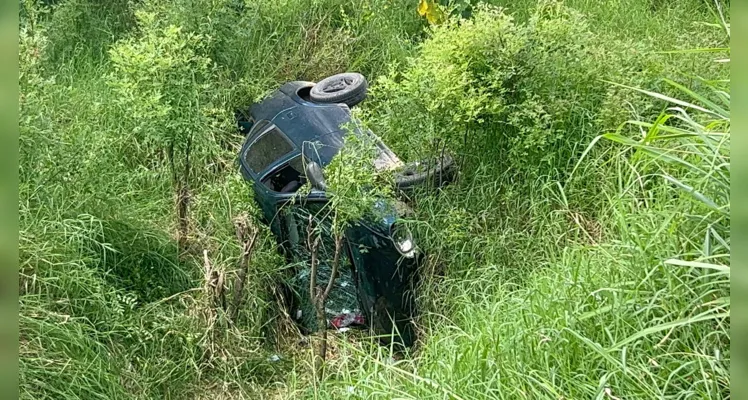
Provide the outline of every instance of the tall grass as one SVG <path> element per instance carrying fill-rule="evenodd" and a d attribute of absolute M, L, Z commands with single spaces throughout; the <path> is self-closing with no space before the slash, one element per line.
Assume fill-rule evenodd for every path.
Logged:
<path fill-rule="evenodd" d="M 653 121 L 632 120 L 599 138 L 616 143 L 604 159 L 584 158 L 578 162 L 605 169 L 614 183 L 596 223 L 570 211 L 562 195 L 552 211 L 529 222 L 530 230 L 518 233 L 504 224 L 494 231 L 490 225 L 479 225 L 484 216 L 455 210 L 457 201 L 468 202 L 472 192 L 464 189 L 443 193 L 449 210 L 435 216 L 442 221 L 457 213 L 460 227 L 445 222 L 433 228 L 450 246 L 440 248 L 450 264 L 462 263 L 469 273 L 456 273 L 452 264 L 443 274 L 432 275 L 420 300 L 427 312 L 419 321 L 424 339 L 413 355 L 400 359 L 389 350 L 341 340 L 335 377 L 327 382 L 320 397 L 493 399 L 508 398 L 728 398 L 730 391 L 730 296 L 729 190 L 729 144 L 730 140 L 729 83 L 723 82 L 702 95 L 671 82 L 681 95 L 676 97 L 630 88 L 641 95 L 667 100 L 669 107 Z M 644 128 L 634 136 L 627 135 L 629 125 Z M 559 235 L 576 224 L 579 235 Z M 604 235 L 598 236 L 590 228 L 604 224 Z M 427 202 L 427 212 L 439 212 L 440 207 Z M 308 393 L 302 388 L 290 387 L 290 393 Z M 487 204 L 486 210 L 501 211 L 502 207 Z M 593 140 L 587 154 L 602 144 Z M 534 204 L 536 214 L 545 206 Z M 470 232 L 457 237 L 461 228 Z M 511 280 L 519 272 L 527 276 Z M 427 213 L 423 218 L 436 225 Z"/>
<path fill-rule="evenodd" d="M 19 38 L 21 63 L 19 199 L 20 392 L 23 398 L 556 398 L 722 398 L 729 394 L 729 180 L 729 75 L 724 63 L 713 62 L 729 55 L 679 49 L 725 47 L 724 31 L 710 26 L 714 8 L 700 1 L 665 3 L 634 0 L 611 2 L 513 2 L 503 11 L 474 5 L 472 19 L 431 27 L 416 14 L 416 2 L 317 0 L 256 1 L 202 0 L 119 2 L 24 0 Z M 245 306 L 234 323 L 212 302 L 210 287 L 205 285 L 203 250 L 230 292 L 240 253 L 231 220 L 243 214 L 258 226 L 256 207 L 233 162 L 242 138 L 233 130 L 233 113 L 286 80 L 318 78 L 344 70 L 363 71 L 374 83 L 361 114 L 405 158 L 415 158 L 446 146 L 460 162 L 461 176 L 453 186 L 414 197 L 419 246 L 428 253 L 419 294 L 419 344 L 406 356 L 380 346 L 363 332 L 334 335 L 326 380 L 311 380 L 309 349 L 284 315 L 274 287 L 287 268 L 265 228 L 250 265 Z M 189 181 L 189 205 L 185 227 L 178 216 L 179 183 Z M 185 173 L 183 155 L 169 161 L 171 147 L 190 153 L 191 169 Z"/>
<path fill-rule="evenodd" d="M 21 52 L 20 231 L 21 395 L 25 398 L 175 398 L 240 393 L 250 397 L 281 370 L 266 361 L 275 344 L 284 339 L 274 332 L 281 312 L 274 293 L 275 281 L 284 266 L 267 231 L 263 233 L 245 290 L 249 295 L 235 325 L 213 311 L 203 289 L 202 250 L 207 250 L 212 267 L 231 282 L 240 256 L 231 221 L 239 215 L 256 212 L 250 195 L 233 162 L 242 138 L 234 132 L 233 113 L 284 80 L 301 78 L 312 79 L 349 67 L 371 72 L 402 56 L 421 23 L 406 8 L 370 9 L 371 4 L 332 1 L 250 2 L 224 1 L 136 2 L 99 2 L 72 0 L 51 3 L 24 1 L 19 39 Z M 176 208 L 179 185 L 187 182 L 190 196 L 187 228 L 182 230 Z"/>
<path fill-rule="evenodd" d="M 432 257 L 425 271 L 429 277 L 420 292 L 422 342 L 413 354 L 401 359 L 390 351 L 342 341 L 336 374 L 323 388 L 324 398 L 500 398 L 724 398 L 729 396 L 730 337 L 729 262 L 729 80 L 724 71 L 683 84 L 646 76 L 652 71 L 631 75 L 626 64 L 604 64 L 615 83 L 602 80 L 584 83 L 606 100 L 582 102 L 580 114 L 551 112 L 565 128 L 566 136 L 545 151 L 570 156 L 554 168 L 517 174 L 500 159 L 502 153 L 514 162 L 532 162 L 533 158 L 512 157 L 513 143 L 500 135 L 517 135 L 517 130 L 499 130 L 489 120 L 492 109 L 481 110 L 470 123 L 429 113 L 427 101 L 442 97 L 454 99 L 436 107 L 459 109 L 469 102 L 481 80 L 471 81 L 476 65 L 484 65 L 487 52 L 469 53 L 470 45 L 482 49 L 481 32 L 506 26 L 505 20 L 493 17 L 482 26 L 439 27 L 404 74 L 388 78 L 376 88 L 373 118 L 384 115 L 380 128 L 393 143 L 404 140 L 409 151 L 431 152 L 436 139 L 464 157 L 462 182 L 433 197 L 417 198 L 421 243 Z M 686 65 L 702 65 L 703 71 L 719 71 L 729 47 L 710 51 L 697 61 L 684 57 L 672 70 L 677 77 Z M 547 83 L 532 87 L 546 108 L 553 106 Z M 451 89 L 441 92 L 443 71 L 459 71 Z M 653 49 L 634 62 L 639 65 L 664 62 Z M 477 89 L 504 102 L 507 95 L 489 86 Z M 465 148 L 461 139 L 466 130 L 476 145 Z M 607 36 L 590 33 L 593 45 Z M 310 393 L 302 388 L 291 386 L 289 393 Z M 467 54 L 468 63 L 460 63 L 459 53 Z M 612 49 L 612 60 L 619 56 L 621 49 Z M 608 121 L 629 114 L 614 125 Z M 504 39 L 514 33 L 505 28 Z"/>

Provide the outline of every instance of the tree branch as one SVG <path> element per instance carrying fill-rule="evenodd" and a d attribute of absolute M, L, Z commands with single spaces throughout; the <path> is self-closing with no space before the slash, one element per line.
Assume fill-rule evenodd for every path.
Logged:
<path fill-rule="evenodd" d="M 335 250 L 333 262 L 331 275 L 326 288 L 322 296 L 322 302 L 324 303 L 332 289 L 334 282 L 337 277 L 343 240 L 343 233 L 336 235 L 335 240 Z"/>
<path fill-rule="evenodd" d="M 241 304 L 244 287 L 253 250 L 259 233 L 258 229 L 254 227 L 250 227 L 248 232 L 247 221 L 245 216 L 235 221 L 236 231 L 237 238 L 242 247 L 242 251 L 239 269 L 234 285 L 234 296 L 230 312 L 230 319 L 235 323 L 238 316 L 239 309 Z"/>

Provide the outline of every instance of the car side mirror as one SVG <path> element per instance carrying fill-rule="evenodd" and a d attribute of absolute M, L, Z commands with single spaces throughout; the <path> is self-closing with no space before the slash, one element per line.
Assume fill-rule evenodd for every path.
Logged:
<path fill-rule="evenodd" d="M 318 163 L 313 161 L 308 161 L 305 167 L 307 177 L 309 180 L 313 188 L 323 191 L 327 191 L 327 188 L 322 169 Z"/>

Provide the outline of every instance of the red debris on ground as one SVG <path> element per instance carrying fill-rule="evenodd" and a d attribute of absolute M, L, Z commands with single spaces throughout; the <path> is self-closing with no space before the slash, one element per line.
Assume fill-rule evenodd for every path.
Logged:
<path fill-rule="evenodd" d="M 338 329 L 350 326 L 351 325 L 364 325 L 365 323 L 364 316 L 359 313 L 343 313 L 345 314 L 340 314 L 334 317 L 330 322 L 332 326 Z"/>

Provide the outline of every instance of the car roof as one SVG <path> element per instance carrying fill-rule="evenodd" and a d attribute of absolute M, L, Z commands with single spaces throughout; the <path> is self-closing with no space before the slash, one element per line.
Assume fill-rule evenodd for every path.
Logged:
<path fill-rule="evenodd" d="M 311 88 L 314 84 L 310 82 L 295 81 L 287 83 L 260 102 L 250 107 L 250 114 L 255 121 L 265 120 L 269 121 L 279 129 L 294 145 L 299 153 L 303 151 L 306 156 L 313 156 L 315 160 L 323 166 L 327 165 L 343 145 L 346 131 L 341 127 L 352 121 L 349 107 L 344 104 L 316 104 L 302 98 L 298 93 L 305 88 Z"/>
<path fill-rule="evenodd" d="M 290 159 L 302 154 L 324 167 L 328 165 L 343 146 L 346 133 L 345 125 L 353 122 L 348 105 L 338 103 L 328 104 L 313 103 L 304 97 L 315 83 L 302 81 L 293 81 L 283 85 L 263 100 L 250 107 L 250 114 L 254 121 L 268 121 L 277 128 L 295 147 L 293 151 L 279 158 L 267 166 L 264 171 L 257 171 L 259 176 L 265 175 Z M 391 169 L 402 165 L 402 161 L 375 135 L 368 130 L 364 132 L 358 124 L 352 127 L 357 134 L 369 133 L 376 139 L 379 154 L 375 161 L 376 169 Z M 267 129 L 260 129 L 249 134 L 248 143 L 252 142 Z"/>

